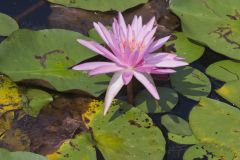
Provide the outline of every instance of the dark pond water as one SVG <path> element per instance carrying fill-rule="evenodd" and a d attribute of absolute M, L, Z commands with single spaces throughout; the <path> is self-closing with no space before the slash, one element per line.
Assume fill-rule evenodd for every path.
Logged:
<path fill-rule="evenodd" d="M 50 28 L 52 27 L 49 24 L 48 18 L 51 13 L 51 8 L 48 3 L 42 1 L 34 0 L 0 0 L 0 11 L 9 15 L 17 20 L 21 28 L 37 29 Z M 170 112 L 180 116 L 188 121 L 188 115 L 192 108 L 195 104 L 197 103 L 181 96 L 180 95 L 179 104 Z M 169 141 L 167 143 L 167 153 L 164 160 L 181 160 L 184 152 L 189 145 L 179 145 Z M 214 61 L 220 60 L 224 58 L 216 54 L 212 51 L 206 48 L 206 54 L 199 60 L 190 65 L 194 66 L 193 67 L 197 68 L 202 71 L 204 71 L 206 67 Z M 154 122 L 160 127 L 166 137 L 167 132 L 165 128 L 160 124 L 160 118 L 161 114 L 157 114 L 155 115 L 150 115 Z M 213 89 L 221 87 L 222 83 L 211 79 L 213 85 Z M 214 99 L 219 99 L 226 102 L 213 92 L 208 96 Z M 100 153 L 98 151 L 99 160 L 103 159 Z M 85 30 L 82 30 L 83 34 L 85 34 Z M 113 14 L 110 11 L 109 14 Z M 75 30 L 77 29 L 72 28 Z M 211 61 L 208 60 L 211 59 Z M 65 27 L 68 28 L 70 27 Z"/>

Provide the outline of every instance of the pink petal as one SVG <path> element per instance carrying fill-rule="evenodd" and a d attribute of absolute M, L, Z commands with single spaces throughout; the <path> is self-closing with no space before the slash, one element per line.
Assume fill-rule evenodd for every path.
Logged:
<path fill-rule="evenodd" d="M 159 49 L 160 48 L 169 40 L 170 36 L 168 36 L 163 38 L 162 38 L 152 43 L 152 44 L 149 48 L 149 52 L 153 52 Z"/>
<path fill-rule="evenodd" d="M 76 40 L 82 45 L 101 55 L 115 62 L 119 63 L 119 60 L 108 50 L 99 44 L 93 41 L 88 41 L 80 39 Z"/>
<path fill-rule="evenodd" d="M 142 18 L 143 17 L 139 16 L 137 24 L 138 27 L 137 32 L 139 32 L 142 28 L 143 27 L 142 24 Z"/>
<path fill-rule="evenodd" d="M 110 65 L 110 66 L 114 64 L 115 63 L 107 62 L 88 62 L 81 64 L 77 65 L 72 68 L 74 70 L 92 70 L 102 66 L 105 66 Z"/>
<path fill-rule="evenodd" d="M 156 70 L 151 70 L 151 74 L 166 74 L 175 73 L 176 71 L 172 69 L 154 69 Z"/>
<path fill-rule="evenodd" d="M 127 29 L 125 21 L 122 14 L 120 13 L 122 12 L 118 12 L 118 20 L 119 24 L 123 31 L 125 36 L 127 35 Z"/>
<path fill-rule="evenodd" d="M 175 73 L 176 71 L 172 69 L 160 69 L 153 66 L 143 66 L 135 68 L 138 72 L 145 72 L 151 74 L 164 74 Z"/>
<path fill-rule="evenodd" d="M 135 78 L 141 82 L 152 95 L 155 99 L 159 100 L 160 98 L 155 86 L 154 82 L 152 78 L 149 74 L 145 73 L 134 72 L 134 74 Z"/>
<path fill-rule="evenodd" d="M 147 32 L 151 31 L 155 22 L 155 17 L 153 17 L 146 25 L 146 32 Z"/>
<path fill-rule="evenodd" d="M 156 64 L 154 64 L 158 67 L 171 68 L 173 68 L 183 66 L 185 66 L 189 64 L 186 62 L 181 61 L 177 60 L 163 60 L 163 61 Z"/>
<path fill-rule="evenodd" d="M 145 59 L 146 63 L 153 64 L 159 63 L 160 62 L 164 60 L 174 60 L 177 56 L 176 54 L 168 53 L 160 52 L 162 53 L 153 53 L 146 56 Z"/>
<path fill-rule="evenodd" d="M 110 73 L 122 70 L 123 68 L 119 66 L 114 63 L 113 64 L 99 67 L 89 72 L 89 75 L 94 75 L 103 74 Z"/>
<path fill-rule="evenodd" d="M 143 43 L 143 44 L 147 44 L 153 37 L 156 31 L 157 27 L 155 27 L 155 28 L 148 32 L 144 38 Z"/>
<path fill-rule="evenodd" d="M 116 72 L 113 76 L 109 84 L 105 98 L 104 105 L 104 115 L 106 115 L 106 114 L 109 109 L 114 98 L 121 89 L 124 84 L 122 77 L 122 72 Z"/>
<path fill-rule="evenodd" d="M 136 16 L 134 16 L 134 18 L 132 22 L 131 26 L 134 32 L 134 33 L 135 38 L 138 33 L 138 25 L 137 27 L 138 23 L 137 25 L 138 17 Z"/>
<path fill-rule="evenodd" d="M 124 72 L 122 77 L 125 85 L 127 85 L 131 80 L 133 76 L 133 73 L 130 71 L 126 71 Z"/>
<path fill-rule="evenodd" d="M 93 22 L 94 27 L 103 40 L 107 43 L 105 44 L 108 44 L 108 41 L 102 31 L 98 24 L 94 22 L 94 24 Z"/>

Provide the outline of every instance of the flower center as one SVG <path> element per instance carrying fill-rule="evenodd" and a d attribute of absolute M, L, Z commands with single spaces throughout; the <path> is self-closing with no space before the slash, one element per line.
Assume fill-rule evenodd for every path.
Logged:
<path fill-rule="evenodd" d="M 139 52 L 143 50 L 144 46 L 143 42 L 138 42 L 133 39 L 129 41 L 127 40 L 122 43 L 122 44 L 124 48 L 124 49 L 129 48 L 132 54 L 133 53 L 137 50 L 139 51 Z"/>

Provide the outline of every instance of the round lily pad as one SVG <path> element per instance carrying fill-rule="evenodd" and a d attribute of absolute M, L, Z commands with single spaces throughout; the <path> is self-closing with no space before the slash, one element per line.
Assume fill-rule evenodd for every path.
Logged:
<path fill-rule="evenodd" d="M 181 20 L 183 30 L 187 37 L 188 37 L 204 44 L 211 48 L 213 50 L 219 53 L 234 59 L 240 60 L 240 36 L 239 38 L 240 30 L 239 31 L 240 23 L 240 9 L 239 11 L 240 1 L 238 0 L 228 0 L 226 5 L 226 1 L 218 0 L 170 0 L 170 8 Z"/>
<path fill-rule="evenodd" d="M 115 10 L 118 11 L 123 11 L 127 9 L 131 8 L 140 4 L 146 3 L 149 0 L 130 0 L 132 1 L 126 0 L 87 0 L 89 1 L 83 0 L 47 0 L 50 2 L 63 5 L 69 7 L 80 8 L 88 10 L 105 11 Z"/>
<path fill-rule="evenodd" d="M 184 96 L 190 99 L 194 100 L 199 101 L 201 97 L 205 97 L 208 96 L 211 90 L 211 85 L 210 81 L 206 75 L 200 71 L 196 69 L 189 66 L 185 66 L 187 67 L 182 67 L 175 70 L 178 71 L 170 76 L 171 83 L 174 89 L 176 90 Z"/>
<path fill-rule="evenodd" d="M 2 13 L 0 13 L 0 23 L 1 21 L 0 30 L 0 36 L 8 36 L 13 32 L 17 30 L 18 30 L 19 27 L 17 23 L 14 19 L 7 15 Z"/>
<path fill-rule="evenodd" d="M 97 147 L 101 152 L 106 160 L 145 160 L 147 159 L 152 160 L 163 159 L 165 152 L 165 140 L 159 128 L 154 125 L 150 117 L 139 109 L 129 105 L 127 103 L 119 101 L 115 101 L 110 108 L 110 109 L 106 116 L 103 115 L 103 102 L 99 101 L 95 101 L 89 104 L 89 109 L 83 115 L 86 125 L 90 128 L 94 138 Z"/>
<path fill-rule="evenodd" d="M 198 159 L 217 160 L 232 160 L 236 158 L 233 152 L 227 148 L 218 146 L 213 144 L 196 144 L 198 145 L 191 146 L 184 154 L 183 160 L 193 160 Z"/>
<path fill-rule="evenodd" d="M 174 38 L 166 43 L 167 50 L 173 51 L 175 53 L 180 57 L 184 58 L 186 62 L 190 63 L 198 59 L 203 55 L 204 51 L 204 47 L 197 44 L 191 41 L 187 38 L 183 32 L 174 32 L 172 35 Z"/>
<path fill-rule="evenodd" d="M 225 146 L 233 150 L 234 152 L 239 153 L 240 149 L 240 135 L 239 137 L 240 129 L 239 125 L 240 119 L 240 110 L 229 105 L 219 101 L 207 98 L 202 98 L 198 105 L 195 106 L 192 110 L 189 117 L 190 125 L 191 128 L 195 136 L 203 143 L 212 143 L 217 144 L 221 146 Z"/>
<path fill-rule="evenodd" d="M 168 132 L 181 135 L 185 136 L 189 136 L 192 135 L 192 132 L 189 126 L 188 122 L 183 119 L 182 118 L 175 115 L 169 114 L 162 116 L 161 119 L 161 123 L 168 131 Z"/>
<path fill-rule="evenodd" d="M 1 148 L 0 149 L 0 159 L 3 160 L 47 160 L 47 158 L 37 154 L 29 152 L 19 152 L 21 151 L 15 152 L 9 152 L 8 150 Z"/>
<path fill-rule="evenodd" d="M 160 96 L 160 100 L 157 100 L 153 98 L 147 90 L 144 90 L 138 93 L 135 98 L 134 100 L 136 107 L 140 109 L 146 113 L 158 113 L 167 112 L 173 109 L 176 105 L 178 101 L 178 94 L 173 90 L 169 88 L 163 87 L 158 87 L 157 90 Z"/>
<path fill-rule="evenodd" d="M 93 28 L 89 30 L 88 33 L 89 37 L 95 41 L 101 44 L 102 44 L 106 43 L 104 41 L 98 33 L 95 28 Z M 106 27 L 109 28 L 111 27 Z"/>
<path fill-rule="evenodd" d="M 168 139 L 176 143 L 181 144 L 188 144 L 188 145 L 192 144 L 196 144 L 200 143 L 199 140 L 198 141 L 194 135 L 187 136 L 181 135 L 180 135 L 172 133 L 168 133 Z"/>
<path fill-rule="evenodd" d="M 85 39 L 87 38 L 79 33 L 71 31 L 59 29 L 49 29 L 37 31 L 25 30 L 18 30 L 12 34 L 0 44 L 0 72 L 4 73 L 11 77 L 15 81 L 19 81 L 28 79 L 43 80 L 51 84 L 56 90 L 61 91 L 76 89 L 82 90 L 95 96 L 98 96 L 106 90 L 109 79 L 108 75 L 102 75 L 90 77 L 85 73 L 77 71 L 71 69 L 71 67 L 86 59 L 93 57 L 95 54 L 85 47 L 84 47 L 77 42 L 77 38 Z"/>
<path fill-rule="evenodd" d="M 73 139 L 68 140 L 63 143 L 57 151 L 51 154 L 48 154 L 47 156 L 49 160 L 80 160 L 78 159 L 87 160 L 95 160 L 97 159 L 96 155 L 96 151 L 94 147 L 93 146 L 92 138 L 90 133 L 82 133 L 78 135 Z"/>
<path fill-rule="evenodd" d="M 240 72 L 239 67 L 240 69 L 240 63 L 230 60 L 224 60 L 212 64 L 206 69 L 206 73 L 210 76 L 216 79 L 224 82 L 228 82 L 238 80 L 240 80 Z"/>
<path fill-rule="evenodd" d="M 36 89 L 28 89 L 25 94 L 25 95 L 27 99 L 26 104 L 23 108 L 24 111 L 29 115 L 35 117 L 37 117 L 42 108 L 48 104 L 53 101 L 53 97 L 48 93 L 44 91 Z"/>
<path fill-rule="evenodd" d="M 233 81 L 225 83 L 221 88 L 216 90 L 217 93 L 225 99 L 232 103 L 234 105 L 238 107 L 240 107 L 240 80 L 236 80 L 238 81 Z"/>

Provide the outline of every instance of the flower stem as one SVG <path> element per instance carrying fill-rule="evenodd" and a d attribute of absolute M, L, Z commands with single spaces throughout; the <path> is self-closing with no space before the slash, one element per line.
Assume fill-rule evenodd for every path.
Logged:
<path fill-rule="evenodd" d="M 131 80 L 127 86 L 127 96 L 129 104 L 134 105 L 133 102 L 133 83 Z"/>

